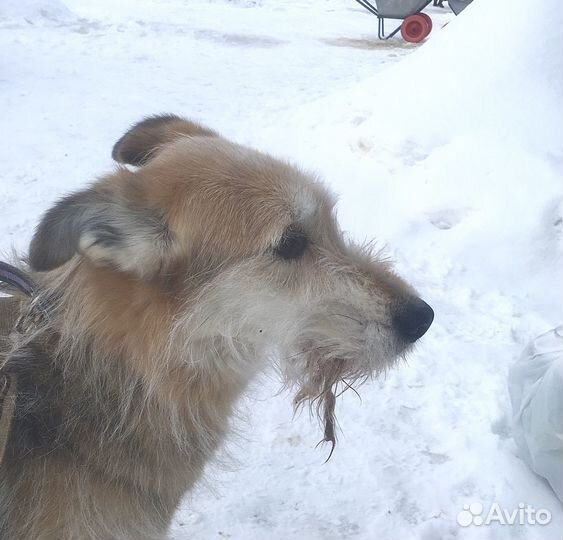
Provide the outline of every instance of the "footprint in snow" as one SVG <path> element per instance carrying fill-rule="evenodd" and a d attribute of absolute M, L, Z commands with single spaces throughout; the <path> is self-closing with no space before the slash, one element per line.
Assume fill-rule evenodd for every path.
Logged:
<path fill-rule="evenodd" d="M 428 213 L 427 215 L 430 222 L 433 226 L 441 230 L 447 230 L 451 229 L 463 221 L 468 213 L 468 209 L 446 209 Z"/>

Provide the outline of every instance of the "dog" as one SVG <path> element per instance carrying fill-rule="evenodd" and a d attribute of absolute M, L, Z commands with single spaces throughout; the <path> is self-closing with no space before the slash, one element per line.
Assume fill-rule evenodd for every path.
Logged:
<path fill-rule="evenodd" d="M 325 429 L 324 439 L 334 444 L 334 413 L 336 393 L 377 375 L 402 359 L 433 322 L 434 312 L 379 254 L 346 240 L 335 219 L 335 199 L 320 181 L 290 164 L 228 140 L 203 126 L 171 114 L 148 118 L 133 126 L 114 146 L 112 156 L 120 164 L 114 172 L 57 202 L 43 217 L 31 241 L 25 267 L 35 285 L 34 298 L 27 309 L 34 316 L 26 331 L 13 332 L 4 370 L 17 376 L 17 398 L 4 459 L 0 467 L 0 539 L 8 540 L 163 540 L 181 497 L 193 487 L 229 432 L 237 402 L 254 377 L 268 365 L 276 365 L 285 385 L 295 389 L 295 406 L 308 405 L 318 412 Z"/>

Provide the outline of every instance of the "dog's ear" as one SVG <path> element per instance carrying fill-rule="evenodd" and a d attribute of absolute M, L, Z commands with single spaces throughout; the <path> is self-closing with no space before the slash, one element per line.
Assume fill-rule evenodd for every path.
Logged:
<path fill-rule="evenodd" d="M 124 200 L 109 192 L 105 192 L 99 189 L 90 189 L 70 195 L 61 200 L 45 214 L 32 239 L 29 252 L 29 264 L 32 270 L 40 272 L 55 269 L 70 260 L 75 254 L 80 253 L 98 264 L 109 265 L 121 271 L 132 272 L 142 278 L 153 277 L 166 266 L 167 260 L 171 259 L 172 243 L 171 236 L 163 220 L 150 209 L 133 207 Z"/>
<path fill-rule="evenodd" d="M 112 150 L 112 156 L 115 161 L 126 164 L 137 166 L 142 166 L 155 156 L 161 148 L 178 138 L 184 136 L 193 137 L 197 136 L 218 137 L 218 133 L 210 129 L 193 122 L 174 115 L 160 115 L 146 118 L 133 126 L 117 141 Z"/>

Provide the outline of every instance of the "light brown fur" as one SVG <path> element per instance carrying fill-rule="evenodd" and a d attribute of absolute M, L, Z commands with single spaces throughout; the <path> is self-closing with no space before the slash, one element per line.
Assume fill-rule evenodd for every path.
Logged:
<path fill-rule="evenodd" d="M 414 339 L 406 339 L 397 329 L 397 317 L 417 300 L 414 291 L 369 250 L 345 241 L 333 214 L 334 201 L 321 183 L 290 165 L 224 139 L 211 130 L 173 116 L 152 118 L 135 126 L 115 145 L 114 158 L 143 167 L 133 170 L 122 167 L 84 191 L 62 200 L 43 218 L 30 247 L 30 274 L 38 284 L 37 298 L 48 312 L 34 332 L 13 336 L 7 366 L 18 374 L 23 388 L 46 388 L 37 395 L 20 397 L 12 438 L 0 470 L 0 540 L 161 540 L 183 494 L 193 486 L 227 434 L 236 403 L 256 373 L 272 361 L 279 369 L 285 384 L 297 389 L 296 401 L 317 405 L 325 424 L 325 439 L 333 440 L 334 390 L 382 372 L 405 353 Z M 41 439 L 36 442 L 24 427 L 40 425 Z"/>

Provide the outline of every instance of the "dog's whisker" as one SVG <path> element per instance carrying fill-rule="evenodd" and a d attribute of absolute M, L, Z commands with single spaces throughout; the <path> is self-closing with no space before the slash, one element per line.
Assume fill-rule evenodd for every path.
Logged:
<path fill-rule="evenodd" d="M 348 390 L 352 390 L 361 403 L 362 399 L 358 391 L 344 379 L 342 379 L 338 382 L 342 382 L 346 387 L 341 392 L 336 395 L 337 398 L 341 396 Z M 360 385 L 362 384 L 361 382 Z"/>
<path fill-rule="evenodd" d="M 282 358 L 281 361 L 288 361 L 302 355 L 305 355 L 321 350 L 333 348 L 333 345 L 327 345 L 325 346 L 320 346 L 306 349 L 293 354 L 287 357 Z"/>
<path fill-rule="evenodd" d="M 351 316 L 338 313 L 330 313 L 330 315 L 337 316 L 349 319 L 355 322 L 356 322 L 362 326 L 365 326 L 365 323 Z"/>

